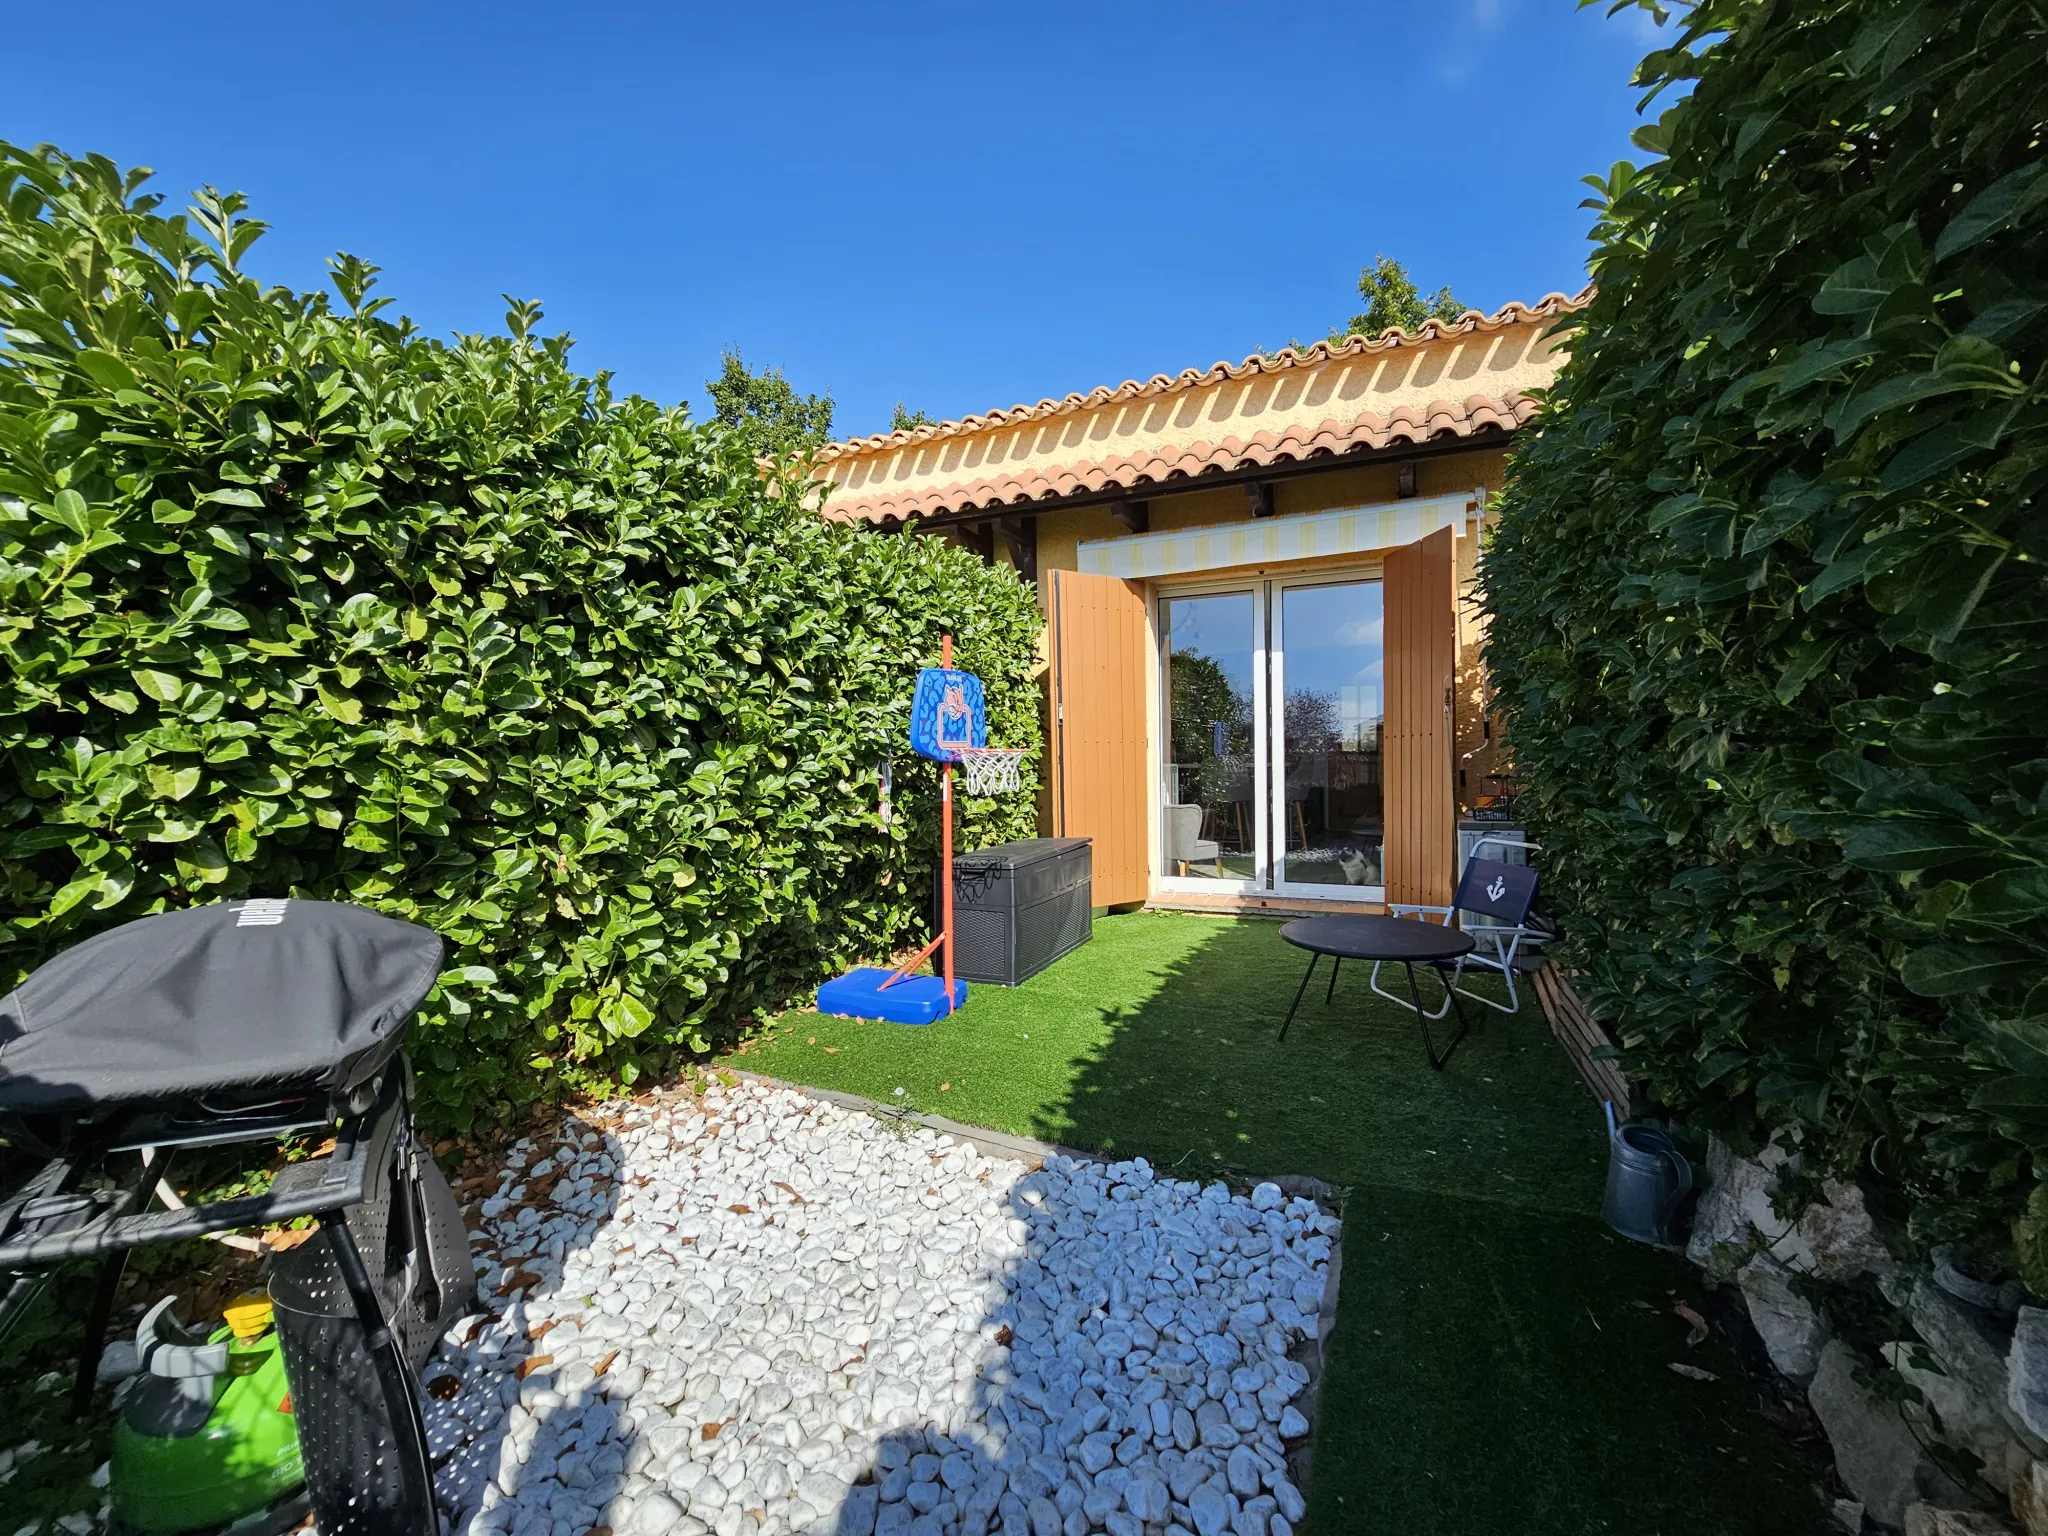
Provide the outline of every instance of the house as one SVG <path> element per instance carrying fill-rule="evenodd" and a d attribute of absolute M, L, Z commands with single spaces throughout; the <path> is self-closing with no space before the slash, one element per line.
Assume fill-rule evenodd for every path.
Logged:
<path fill-rule="evenodd" d="M 1248 359 L 826 447 L 819 460 L 827 517 L 952 539 L 1036 582 L 1047 616 L 1048 743 L 1041 831 L 1093 837 L 1097 905 L 1145 902 L 1217 910 L 1374 910 L 1386 901 L 1445 902 L 1458 860 L 1458 827 L 1498 790 L 1471 588 L 1490 499 L 1501 485 L 1507 449 L 1563 360 L 1554 322 L 1586 301 L 1553 293 L 1537 304 Z"/>

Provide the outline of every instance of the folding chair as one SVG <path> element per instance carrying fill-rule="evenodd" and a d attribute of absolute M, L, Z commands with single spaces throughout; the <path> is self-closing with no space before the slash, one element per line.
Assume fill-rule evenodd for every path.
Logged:
<path fill-rule="evenodd" d="M 1451 1006 L 1451 991 L 1504 1013 L 1515 1014 L 1520 1006 L 1515 981 L 1517 956 L 1523 943 L 1538 944 L 1550 935 L 1528 921 L 1540 878 L 1529 866 L 1471 857 L 1467 861 L 1450 907 L 1390 903 L 1388 911 L 1395 916 L 1440 915 L 1443 926 L 1452 926 L 1454 920 L 1475 942 L 1474 950 L 1447 968 L 1445 1005 L 1425 1016 L 1440 1019 Z M 1468 963 L 1496 971 L 1505 976 L 1509 1002 L 1505 1005 L 1457 985 Z M 1416 1005 L 1378 986 L 1379 964 L 1375 965 L 1370 984 L 1375 992 L 1408 1008 Z M 1537 845 L 1502 842 L 1501 846 L 1532 848 Z"/>

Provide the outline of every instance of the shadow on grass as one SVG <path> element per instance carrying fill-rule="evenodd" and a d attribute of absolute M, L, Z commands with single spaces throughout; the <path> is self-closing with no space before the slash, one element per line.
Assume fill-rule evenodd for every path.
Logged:
<path fill-rule="evenodd" d="M 976 987 L 962 1012 L 925 1029 L 793 1014 L 733 1065 L 1121 1157 L 1141 1155 L 1177 1177 L 1296 1173 L 1323 1178 L 1344 1194 L 1343 1285 L 1317 1426 L 1310 1527 L 1319 1534 L 1442 1529 L 1468 1536 L 1616 1531 L 1744 1536 L 1824 1530 L 1814 1470 L 1782 1437 L 1718 1336 L 1691 1347 L 1677 1303 L 1707 1310 L 1687 1265 L 1609 1235 L 1598 1216 L 1606 1153 L 1600 1113 L 1529 997 L 1515 1018 L 1482 1009 L 1444 1071 L 1430 1070 L 1412 1015 L 1370 994 L 1363 969 L 1347 966 L 1329 1005 L 1319 975 L 1284 1043 L 1275 1038 L 1307 958 L 1281 941 L 1278 923 L 1144 912 L 1098 921 L 1093 941 L 1019 988 Z M 1673 1363 L 1713 1374 L 1707 1382 L 1670 1370 Z"/>
<path fill-rule="evenodd" d="M 1442 1072 L 1429 1068 L 1414 1017 L 1370 992 L 1367 967 L 1346 966 L 1326 1004 L 1324 964 L 1283 1043 L 1277 1032 L 1309 957 L 1280 940 L 1278 923 L 1139 913 L 1103 924 L 1106 938 L 1125 939 L 1119 924 L 1152 925 L 1140 942 L 1093 945 L 990 1007 L 1021 1004 L 1033 993 L 1091 1004 L 1101 1024 L 1064 1093 L 1041 1107 L 1032 1129 L 1049 1140 L 1143 1154 L 1179 1172 L 1307 1173 L 1341 1186 L 1396 1185 L 1563 1211 L 1597 1205 L 1604 1160 L 1597 1109 L 1577 1084 L 1532 1002 L 1514 1019 L 1468 1005 L 1475 1027 Z"/>
<path fill-rule="evenodd" d="M 1139 915 L 1102 926 L 1155 924 L 1155 941 L 1092 946 L 1003 1000 L 1003 1010 L 1060 999 L 1096 1012 L 1102 1027 L 1061 1097 L 1041 1107 L 1033 1128 L 1048 1139 L 1146 1157 L 1184 1177 L 1216 1172 L 1318 1175 L 1345 1194 L 1342 1290 L 1317 1425 L 1309 1526 L 1318 1533 L 1435 1530 L 1481 1533 L 1816 1533 L 1825 1527 L 1815 1468 L 1783 1436 L 1720 1336 L 1692 1346 L 1676 1305 L 1703 1306 L 1695 1275 L 1681 1260 L 1616 1239 L 1597 1219 L 1606 1152 L 1599 1108 L 1558 1049 L 1532 996 L 1514 1017 L 1467 1004 L 1474 1028 L 1441 1072 L 1429 1068 L 1413 1016 L 1369 992 L 1366 967 L 1346 966 L 1328 1004 L 1320 971 L 1284 1043 L 1276 1035 L 1308 958 L 1280 941 L 1278 923 Z"/>

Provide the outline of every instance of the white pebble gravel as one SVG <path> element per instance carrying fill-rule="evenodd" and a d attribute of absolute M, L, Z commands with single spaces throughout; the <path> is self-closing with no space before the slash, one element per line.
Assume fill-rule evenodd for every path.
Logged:
<path fill-rule="evenodd" d="M 457 1327 L 421 1375 L 445 1528 L 475 1536 L 768 1536 L 1087 1536 L 1291 1536 L 1303 1502 L 1287 1474 L 1286 1442 L 1309 1431 L 1295 1400 L 1310 1376 L 1287 1350 L 1315 1333 L 1337 1222 L 1310 1202 L 1262 1184 L 1249 1196 L 1158 1176 L 1142 1160 L 1104 1165 L 1055 1157 L 1036 1170 L 923 1129 L 908 1131 L 790 1091 L 752 1084 L 629 1108 L 609 1131 L 571 1125 L 561 1145 L 518 1144 L 498 1189 L 480 1204 L 479 1269 L 490 1314 Z"/>

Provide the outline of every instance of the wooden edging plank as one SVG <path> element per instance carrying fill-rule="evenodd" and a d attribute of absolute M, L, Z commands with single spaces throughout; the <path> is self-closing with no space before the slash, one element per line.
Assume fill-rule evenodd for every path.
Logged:
<path fill-rule="evenodd" d="M 1547 964 L 1533 975 L 1534 986 L 1551 1029 L 1586 1084 L 1597 1098 L 1614 1103 L 1616 1115 L 1626 1120 L 1631 1110 L 1627 1080 L 1613 1060 L 1594 1057 L 1594 1051 L 1613 1046 L 1612 1040 L 1592 1016 L 1555 963 Z"/>

